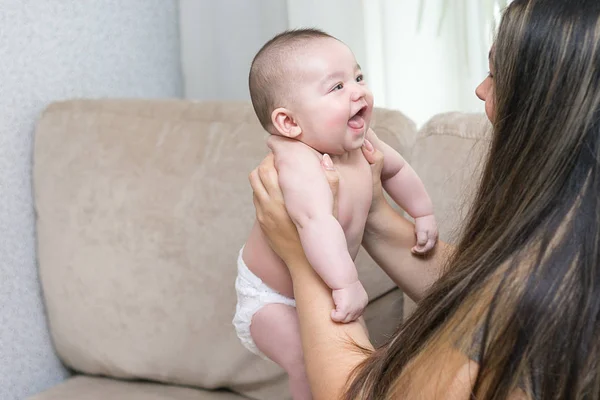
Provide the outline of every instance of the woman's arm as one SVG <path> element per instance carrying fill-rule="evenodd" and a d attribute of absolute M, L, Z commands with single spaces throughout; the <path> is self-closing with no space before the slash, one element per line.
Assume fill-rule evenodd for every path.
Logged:
<path fill-rule="evenodd" d="M 412 299 L 417 302 L 421 299 L 426 291 L 438 278 L 441 274 L 443 266 L 453 248 L 439 239 L 434 248 L 425 256 L 417 256 L 412 251 L 415 241 L 414 225 L 398 213 L 387 203 L 379 207 L 377 211 L 369 215 L 362 242 L 363 246 L 374 260 L 394 282 L 399 287 Z"/>
<path fill-rule="evenodd" d="M 383 162 L 380 177 L 384 188 L 394 202 L 415 219 L 415 243 L 412 251 L 418 254 L 427 254 L 435 245 L 438 238 L 438 232 L 434 215 L 432 202 L 420 178 L 409 163 L 404 159 L 400 153 L 386 143 L 380 140 L 372 129 L 368 129 L 366 137 L 371 145 L 368 150 L 373 147 L 383 154 Z"/>
<path fill-rule="evenodd" d="M 301 335 L 307 373 L 314 399 L 332 400 L 340 398 L 344 391 L 350 373 L 366 357 L 353 343 L 368 349 L 373 348 L 363 327 L 359 321 L 343 324 L 333 322 L 330 316 L 333 305 L 331 291 L 316 273 L 306 259 L 295 227 L 287 213 L 278 181 L 278 176 L 274 166 L 273 156 L 269 155 L 250 175 L 250 180 L 254 193 L 254 201 L 258 220 L 272 247 L 281 257 L 288 266 L 293 280 L 294 292 L 300 324 Z M 339 177 L 331 165 L 324 165 L 326 173 L 336 200 L 337 185 Z"/>
<path fill-rule="evenodd" d="M 352 371 L 368 356 L 355 345 L 370 350 L 374 349 L 363 327 L 359 321 L 343 324 L 332 322 L 330 315 L 333 304 L 331 291 L 318 276 L 304 258 L 287 259 L 292 276 L 297 309 L 300 322 L 300 329 L 307 373 L 314 399 L 339 399 L 345 390 L 348 379 Z"/>
<path fill-rule="evenodd" d="M 371 163 L 374 184 L 372 205 L 368 217 L 362 242 L 363 246 L 374 260 L 399 287 L 414 301 L 420 300 L 425 292 L 440 275 L 444 264 L 452 250 L 451 246 L 441 241 L 425 256 L 416 256 L 412 251 L 415 241 L 414 225 L 399 214 L 390 206 L 383 194 L 381 179 L 381 174 L 383 166 L 383 154 L 366 141 L 363 151 L 365 158 Z"/>

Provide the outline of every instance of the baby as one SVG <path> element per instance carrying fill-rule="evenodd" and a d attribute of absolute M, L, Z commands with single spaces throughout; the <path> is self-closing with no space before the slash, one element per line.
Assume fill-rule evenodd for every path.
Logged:
<path fill-rule="evenodd" d="M 413 250 L 418 253 L 427 253 L 436 243 L 437 233 L 432 204 L 420 179 L 400 154 L 378 139 L 369 126 L 373 109 L 373 97 L 351 50 L 337 39 L 319 30 L 303 29 L 283 32 L 267 42 L 254 58 L 249 75 L 250 92 L 255 111 L 263 127 L 272 135 L 268 145 L 274 153 L 280 183 L 288 213 L 296 225 L 308 260 L 331 290 L 335 306 L 330 315 L 334 321 L 345 323 L 359 318 L 368 302 L 367 294 L 358 278 L 354 260 L 360 247 L 373 192 L 371 169 L 360 149 L 366 139 L 384 154 L 382 184 L 393 200 L 415 219 L 417 243 Z M 288 270 L 282 261 L 270 247 L 256 221 L 247 241 L 239 254 L 236 287 L 238 302 L 233 322 L 242 343 L 252 352 L 271 359 L 284 368 L 290 379 L 290 389 L 295 400 L 311 398 L 305 372 L 291 279 Z M 333 197 L 321 163 L 330 156 L 340 176 L 337 218 L 333 214 Z"/>

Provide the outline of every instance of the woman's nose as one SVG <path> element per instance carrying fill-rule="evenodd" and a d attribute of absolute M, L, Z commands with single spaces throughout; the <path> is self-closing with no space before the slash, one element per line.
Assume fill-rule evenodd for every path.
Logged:
<path fill-rule="evenodd" d="M 485 98 L 486 90 L 484 86 L 485 85 L 485 81 L 479 84 L 476 89 L 475 92 L 476 95 L 480 100 L 485 101 Z"/>

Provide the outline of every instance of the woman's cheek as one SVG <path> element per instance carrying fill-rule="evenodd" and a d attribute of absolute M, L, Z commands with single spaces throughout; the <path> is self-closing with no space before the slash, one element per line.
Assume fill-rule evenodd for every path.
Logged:
<path fill-rule="evenodd" d="M 495 119 L 495 105 L 493 99 L 493 98 L 485 102 L 485 111 L 487 116 L 490 121 L 490 122 L 494 123 Z"/>

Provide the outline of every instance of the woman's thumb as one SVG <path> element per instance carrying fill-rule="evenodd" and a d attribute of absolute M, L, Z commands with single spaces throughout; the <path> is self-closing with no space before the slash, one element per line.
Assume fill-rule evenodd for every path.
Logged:
<path fill-rule="evenodd" d="M 323 166 L 325 170 L 330 171 L 335 171 L 335 168 L 332 161 L 331 157 L 327 154 L 323 154 L 322 163 Z"/>
<path fill-rule="evenodd" d="M 369 140 L 365 139 L 362 148 L 363 155 L 364 155 L 366 160 L 370 163 L 375 174 L 380 174 L 383 166 L 383 153 L 375 148 Z"/>

